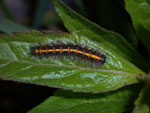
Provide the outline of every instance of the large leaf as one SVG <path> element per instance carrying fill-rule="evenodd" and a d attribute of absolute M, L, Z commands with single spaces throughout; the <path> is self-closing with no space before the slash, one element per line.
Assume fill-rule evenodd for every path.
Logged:
<path fill-rule="evenodd" d="M 149 99 L 150 93 L 150 86 L 145 86 L 140 93 L 139 97 L 136 101 L 135 103 L 135 107 L 133 113 L 149 113 L 150 111 L 150 97 Z"/>
<path fill-rule="evenodd" d="M 142 69 L 147 70 L 146 68 L 149 66 L 145 66 L 145 61 L 141 55 L 125 40 L 122 36 L 118 34 L 104 29 L 100 27 L 94 23 L 91 22 L 85 18 L 75 12 L 68 7 L 60 1 L 58 0 L 52 0 L 55 6 L 56 10 L 63 21 L 67 29 L 71 32 L 77 32 L 86 36 L 93 40 L 97 41 L 104 44 L 104 45 L 109 47 L 116 52 L 130 61 L 138 66 Z"/>
<path fill-rule="evenodd" d="M 149 51 L 150 53 L 150 4 L 149 0 L 125 0 L 126 4 L 126 8 L 130 15 L 132 19 L 134 27 L 139 38 L 147 48 Z"/>
<path fill-rule="evenodd" d="M 24 33 L 17 33 L 16 36 L 1 35 L 0 38 L 0 77 L 4 79 L 11 80 L 26 82 L 43 85 L 47 85 L 53 87 L 57 87 L 66 89 L 70 89 L 75 91 L 86 92 L 102 92 L 117 89 L 126 85 L 132 84 L 138 82 L 137 78 L 141 73 L 144 77 L 146 75 L 132 64 L 128 61 L 117 54 L 111 50 L 111 47 L 105 47 L 103 44 L 92 41 L 86 37 L 75 34 L 68 34 L 62 33 L 58 34 L 54 33 L 47 33 L 43 34 L 35 31 Z M 65 42 L 70 42 L 79 43 L 84 45 L 88 45 L 89 48 L 93 48 L 100 51 L 106 55 L 106 63 L 102 66 L 94 66 L 94 67 L 90 64 L 82 62 L 79 60 L 72 60 L 68 58 L 63 58 L 65 59 L 59 58 L 47 59 L 45 58 L 41 59 L 29 56 L 30 48 L 32 45 L 43 44 L 53 41 L 53 40 L 57 40 Z"/>
<path fill-rule="evenodd" d="M 97 94 L 91 94 L 77 93 L 73 93 L 70 91 L 64 91 L 60 90 L 55 93 L 55 95 L 49 98 L 43 102 L 43 103 L 32 109 L 29 113 L 64 113 L 121 113 L 126 111 L 126 112 L 132 109 L 134 100 L 137 96 L 137 92 L 139 89 L 137 91 L 137 87 L 133 86 L 132 87 L 130 86 L 114 92 L 109 93 Z"/>

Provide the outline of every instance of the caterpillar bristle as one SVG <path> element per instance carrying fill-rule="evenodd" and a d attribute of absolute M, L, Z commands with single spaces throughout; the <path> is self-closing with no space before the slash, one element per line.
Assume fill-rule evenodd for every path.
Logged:
<path fill-rule="evenodd" d="M 105 55 L 100 52 L 95 50 L 92 48 L 90 48 L 86 45 L 84 46 L 80 44 L 74 44 L 71 42 L 70 42 L 66 44 L 61 41 L 56 41 L 58 42 L 52 42 L 49 44 L 42 45 L 38 45 L 32 46 L 30 49 L 30 53 L 28 53 L 32 56 L 37 57 L 41 59 L 42 57 L 49 58 L 54 58 L 59 57 L 61 58 L 65 56 L 71 56 L 72 59 L 78 59 L 78 58 L 85 62 L 90 63 L 91 65 L 91 63 L 98 65 L 103 65 L 105 63 L 106 57 Z"/>

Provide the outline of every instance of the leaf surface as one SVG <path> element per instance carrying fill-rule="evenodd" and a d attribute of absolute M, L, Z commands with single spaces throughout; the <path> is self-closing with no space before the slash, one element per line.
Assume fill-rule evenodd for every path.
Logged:
<path fill-rule="evenodd" d="M 117 54 L 109 48 L 100 43 L 95 42 L 83 36 L 77 34 L 55 33 L 46 33 L 44 34 L 40 32 L 34 31 L 29 32 L 21 33 L 16 33 L 16 36 L 2 35 L 0 37 L 0 78 L 11 80 L 20 81 L 24 82 L 29 83 L 44 85 L 61 88 L 75 90 L 73 91 L 87 92 L 91 92 L 95 93 L 99 92 L 103 92 L 117 89 L 124 86 L 138 82 L 138 78 L 140 74 L 145 75 L 142 71 L 132 64 L 127 60 Z M 49 44 L 53 41 L 61 41 L 65 43 L 71 42 L 85 46 L 87 45 L 89 49 L 92 48 L 103 53 L 106 57 L 106 62 L 103 66 L 93 65 L 87 62 L 82 62 L 81 59 L 74 60 L 69 57 L 59 58 L 61 57 L 49 58 L 37 58 L 30 55 L 30 50 L 31 46 L 34 46 L 38 44 Z"/>
<path fill-rule="evenodd" d="M 55 96 L 50 97 L 47 99 L 42 103 L 34 108 L 30 111 L 27 113 L 57 113 L 61 112 L 66 113 L 123 113 L 128 111 L 132 109 L 134 100 L 137 96 L 136 92 L 137 93 L 139 89 L 134 85 L 129 87 L 123 88 L 114 92 L 105 93 L 101 94 L 90 94 L 78 93 L 74 93 L 70 91 L 65 91 L 59 90 L 53 95 Z M 138 87 L 140 87 L 139 85 Z"/>

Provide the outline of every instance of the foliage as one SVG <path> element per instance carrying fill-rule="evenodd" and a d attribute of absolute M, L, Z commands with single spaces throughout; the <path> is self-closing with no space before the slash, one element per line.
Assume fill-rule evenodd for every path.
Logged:
<path fill-rule="evenodd" d="M 129 42 L 121 35 L 115 32 L 107 30 L 88 20 L 72 10 L 62 2 L 59 0 L 52 0 L 58 14 L 63 21 L 65 26 L 70 33 L 65 33 L 61 32 L 57 33 L 44 31 L 42 32 L 34 30 L 30 30 L 29 32 L 17 32 L 10 35 L 0 35 L 0 78 L 4 80 L 9 80 L 35 84 L 51 87 L 60 88 L 55 94 L 36 107 L 32 109 L 29 113 L 39 112 L 37 113 L 50 112 L 62 112 L 66 113 L 71 112 L 92 112 L 97 113 L 101 112 L 106 113 L 127 112 L 131 112 L 132 109 L 134 113 L 148 113 L 150 110 L 150 101 L 148 98 L 149 92 L 149 77 L 146 73 L 150 71 L 149 65 L 144 56 L 140 54 L 137 48 L 134 48 L 134 44 Z M 61 41 L 65 43 L 71 42 L 78 44 L 85 45 L 101 52 L 106 56 L 106 63 L 102 66 L 93 65 L 79 59 L 74 59 L 67 57 L 59 58 L 61 57 L 51 58 L 37 58 L 30 55 L 31 47 L 38 44 L 48 44 L 52 41 Z M 137 35 L 149 52 L 150 37 L 149 39 L 150 32 L 149 21 L 150 17 L 149 12 L 150 7 L 148 1 L 144 0 L 125 0 L 125 6 L 130 15 Z M 0 19 L 0 30 L 9 34 L 15 31 L 29 31 L 26 27 L 13 23 L 5 19 Z M 36 26 L 39 27 L 36 21 Z M 135 106 L 133 106 L 135 102 Z"/>

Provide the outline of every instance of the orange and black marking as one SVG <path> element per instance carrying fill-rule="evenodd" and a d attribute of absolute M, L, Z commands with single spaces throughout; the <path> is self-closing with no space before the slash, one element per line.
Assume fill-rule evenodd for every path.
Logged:
<path fill-rule="evenodd" d="M 79 45 L 75 44 L 77 45 L 71 44 L 54 44 L 52 45 L 41 45 L 33 46 L 31 47 L 31 51 L 30 53 L 32 56 L 43 57 L 60 56 L 72 56 L 76 58 L 80 58 L 80 59 L 94 63 L 99 64 L 101 65 L 105 63 L 106 57 L 106 56 L 99 52 L 95 51 L 92 49 L 88 49 L 88 47 L 83 47 Z"/>

